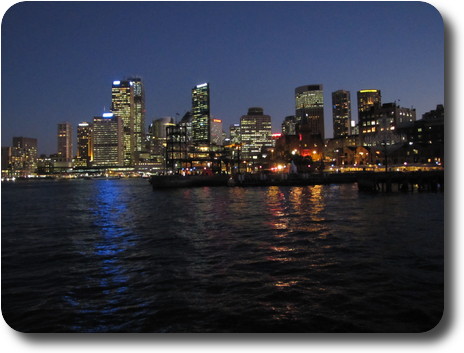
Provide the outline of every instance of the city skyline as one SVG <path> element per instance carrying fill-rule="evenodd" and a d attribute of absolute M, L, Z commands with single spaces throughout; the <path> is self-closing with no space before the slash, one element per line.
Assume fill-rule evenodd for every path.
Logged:
<path fill-rule="evenodd" d="M 9 145 L 13 136 L 37 137 L 40 154 L 56 153 L 56 123 L 68 120 L 73 126 L 74 142 L 78 123 L 89 120 L 111 107 L 111 82 L 133 76 L 142 77 L 146 92 L 145 129 L 156 118 L 180 115 L 191 109 L 190 87 L 207 81 L 211 86 L 211 117 L 221 119 L 226 132 L 251 107 L 260 106 L 272 117 L 272 132 L 279 132 L 285 117 L 295 114 L 294 90 L 297 86 L 321 83 L 324 87 L 325 136 L 333 137 L 331 94 L 340 89 L 350 91 L 352 96 L 352 112 L 358 111 L 353 93 L 365 89 L 378 89 L 382 91 L 382 103 L 395 102 L 402 106 L 416 108 L 418 119 L 437 105 L 444 103 L 444 49 L 443 24 L 438 12 L 429 4 L 412 2 L 396 3 L 341 3 L 337 2 L 271 3 L 197 3 L 98 4 L 74 3 L 31 3 L 14 5 L 4 16 L 2 35 L 3 48 L 2 55 L 2 145 Z M 131 29 L 127 37 L 121 35 L 125 16 L 141 19 Z M 135 49 L 128 56 L 122 49 L 132 43 L 135 39 Z M 52 26 L 38 27 L 39 22 L 50 23 L 52 18 L 61 19 Z M 311 21 L 310 29 L 299 25 L 301 17 Z M 82 20 L 77 14 L 85 14 Z M 197 38 L 203 38 L 199 46 Z M 260 14 L 260 19 L 252 14 Z"/>

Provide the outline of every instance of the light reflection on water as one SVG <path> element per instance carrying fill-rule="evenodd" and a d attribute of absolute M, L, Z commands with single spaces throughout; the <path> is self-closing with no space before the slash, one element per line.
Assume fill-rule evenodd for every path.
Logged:
<path fill-rule="evenodd" d="M 81 325 L 73 325 L 74 331 L 98 332 L 105 332 L 115 330 L 119 326 L 107 318 L 115 314 L 127 305 L 127 296 L 130 286 L 130 277 L 124 259 L 127 252 L 131 247 L 137 246 L 128 221 L 131 217 L 121 189 L 115 181 L 111 180 L 96 181 L 90 209 L 93 216 L 89 217 L 92 221 L 90 228 L 97 231 L 91 237 L 84 239 L 88 244 L 79 243 L 86 250 L 91 250 L 93 246 L 93 251 L 83 253 L 86 258 L 91 261 L 96 270 L 92 276 L 87 276 L 68 294 L 64 296 L 65 300 L 71 303 L 82 316 L 84 320 L 89 320 L 88 314 L 92 315 L 93 326 Z M 97 301 L 101 303 L 96 307 L 93 303 Z M 79 297 L 78 293 L 84 293 L 84 297 Z M 84 290 L 92 288 L 91 292 Z"/>
<path fill-rule="evenodd" d="M 254 332 L 421 331 L 431 326 L 440 315 L 440 305 L 443 301 L 443 222 L 443 195 L 363 195 L 350 185 L 326 186 L 250 188 L 199 188 L 153 192 L 147 184 L 137 180 L 103 180 L 87 182 L 51 183 L 24 188 L 19 184 L 2 191 L 2 203 L 10 203 L 15 206 L 2 208 L 2 287 L 2 303 L 6 303 L 4 315 L 14 327 L 24 331 L 107 332 L 131 331 L 162 332 Z M 31 200 L 36 200 L 45 210 L 34 218 L 35 225 L 11 222 L 17 214 L 36 207 Z M 422 212 L 433 212 L 434 217 L 425 219 L 413 216 Z M 56 212 L 51 218 L 46 212 L 53 207 Z M 49 225 L 48 219 L 53 219 L 59 230 Z M 66 225 L 59 225 L 56 219 L 66 219 Z"/>

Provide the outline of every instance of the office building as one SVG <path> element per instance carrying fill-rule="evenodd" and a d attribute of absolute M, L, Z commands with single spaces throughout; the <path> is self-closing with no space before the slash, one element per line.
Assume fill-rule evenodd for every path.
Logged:
<path fill-rule="evenodd" d="M 166 117 L 162 118 L 156 119 L 149 125 L 148 131 L 149 143 L 149 151 L 152 156 L 160 157 L 164 158 L 166 145 L 166 139 L 167 137 L 166 130 L 168 126 L 174 126 L 175 122 L 174 118 L 170 117 Z"/>
<path fill-rule="evenodd" d="M 140 78 L 130 78 L 123 81 L 113 81 L 112 88 L 112 101 L 111 112 L 115 115 L 121 118 L 123 126 L 124 160 L 124 165 L 131 166 L 135 164 L 139 154 L 144 150 L 145 132 L 145 96 L 143 83 Z"/>
<path fill-rule="evenodd" d="M 314 85 L 309 85 L 297 87 L 295 91 L 296 114 L 295 115 L 298 133 L 305 126 L 306 132 L 313 136 L 318 136 L 319 139 L 324 139 L 324 108 L 323 85 L 319 84 Z"/>
<path fill-rule="evenodd" d="M 211 128 L 210 135 L 211 143 L 212 145 L 221 146 L 223 145 L 223 139 L 224 141 L 223 134 L 223 124 L 221 119 L 212 118 L 210 124 Z"/>
<path fill-rule="evenodd" d="M 77 154 L 75 164 L 75 166 L 86 167 L 90 167 L 93 159 L 93 144 L 92 137 L 93 127 L 92 123 L 86 122 L 82 122 L 78 124 L 77 131 Z"/>
<path fill-rule="evenodd" d="M 350 135 L 351 123 L 351 105 L 350 92 L 345 90 L 338 90 L 332 93 L 332 104 L 333 126 L 333 137 L 336 138 L 342 137 L 346 137 Z"/>
<path fill-rule="evenodd" d="M 94 117 L 93 122 L 93 137 L 92 141 L 93 147 L 93 161 L 92 166 L 100 167 L 105 166 L 109 167 L 116 166 L 124 166 L 124 149 L 123 126 L 122 118 L 112 113 L 106 113 L 99 117 Z"/>
<path fill-rule="evenodd" d="M 11 151 L 11 165 L 13 176 L 18 177 L 27 177 L 31 175 L 35 174 L 37 168 L 38 150 L 38 146 L 37 139 L 33 138 L 23 137 L 13 137 L 13 143 Z"/>
<path fill-rule="evenodd" d="M 294 115 L 290 116 L 285 117 L 285 118 L 282 124 L 282 133 L 285 135 L 297 135 L 296 118 Z"/>
<path fill-rule="evenodd" d="M 229 130 L 229 135 L 230 143 L 235 145 L 239 145 L 241 142 L 240 128 L 240 124 L 236 124 L 238 123 L 230 125 Z"/>
<path fill-rule="evenodd" d="M 380 106 L 376 104 L 369 109 L 360 112 L 359 128 L 360 132 L 361 140 L 364 146 L 392 145 L 401 142 L 401 137 L 396 130 L 412 123 L 416 120 L 416 109 L 399 107 L 396 103 L 387 103 Z"/>
<path fill-rule="evenodd" d="M 60 159 L 67 162 L 71 162 L 73 157 L 72 134 L 72 127 L 70 123 L 66 122 L 58 124 L 57 135 L 57 154 Z"/>
<path fill-rule="evenodd" d="M 241 152 L 241 159 L 248 161 L 258 161 L 266 150 L 273 147 L 271 117 L 268 115 L 264 115 L 262 107 L 253 107 L 248 110 L 247 115 L 242 116 L 240 120 Z"/>
<path fill-rule="evenodd" d="M 2 178 L 7 177 L 11 177 L 12 175 L 11 160 L 12 162 L 12 147 L 10 146 L 2 146 L 1 149 L 1 165 L 2 175 L 1 173 Z"/>
<path fill-rule="evenodd" d="M 204 144 L 210 144 L 211 140 L 210 115 L 210 88 L 209 83 L 204 83 L 193 87 L 192 92 L 192 142 L 197 145 Z"/>
<path fill-rule="evenodd" d="M 358 120 L 359 123 L 360 121 L 360 114 L 368 110 L 373 106 L 379 106 L 380 108 L 381 102 L 381 91 L 376 89 L 368 89 L 364 90 L 357 91 Z"/>

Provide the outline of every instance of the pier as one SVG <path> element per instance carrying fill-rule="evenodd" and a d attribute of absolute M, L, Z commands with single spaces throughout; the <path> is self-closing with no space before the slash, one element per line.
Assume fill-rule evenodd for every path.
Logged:
<path fill-rule="evenodd" d="M 213 187 L 218 186 L 241 187 L 286 186 L 300 186 L 357 183 L 359 190 L 369 192 L 408 192 L 417 191 L 421 192 L 426 191 L 433 192 L 444 191 L 444 170 L 437 171 L 395 172 L 363 172 L 341 173 L 319 173 L 315 174 L 307 173 L 294 174 L 286 173 L 267 174 L 263 173 L 257 174 L 243 174 L 229 175 L 225 174 L 211 175 L 175 175 L 153 176 L 150 179 L 153 189 L 180 188 L 185 187 L 200 187 L 204 186 Z"/>
<path fill-rule="evenodd" d="M 376 192 L 411 192 L 415 191 L 422 192 L 444 192 L 444 170 L 439 171 L 427 171 L 405 172 L 393 172 L 371 173 L 366 173 L 360 174 L 357 178 L 358 189 L 361 191 Z"/>

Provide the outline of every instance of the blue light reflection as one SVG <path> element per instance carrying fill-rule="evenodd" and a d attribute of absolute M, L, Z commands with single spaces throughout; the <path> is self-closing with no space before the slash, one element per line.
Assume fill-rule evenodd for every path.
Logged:
<path fill-rule="evenodd" d="M 124 310 L 129 304 L 130 273 L 126 259 L 131 248 L 135 245 L 134 236 L 126 225 L 130 212 L 127 208 L 123 185 L 116 180 L 100 180 L 95 182 L 95 187 L 93 195 L 93 205 L 91 209 L 94 228 L 98 230 L 89 240 L 93 251 L 86 251 L 87 260 L 92 264 L 92 275 L 86 278 L 84 282 L 78 284 L 71 293 L 63 298 L 67 305 L 74 308 L 78 314 L 72 326 L 78 331 L 82 332 L 79 322 L 85 323 L 85 332 L 113 332 L 121 330 L 127 323 L 117 316 L 118 312 Z"/>

